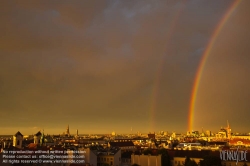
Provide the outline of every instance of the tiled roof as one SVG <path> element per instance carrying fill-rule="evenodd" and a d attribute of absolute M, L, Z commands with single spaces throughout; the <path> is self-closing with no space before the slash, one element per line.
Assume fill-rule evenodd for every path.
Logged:
<path fill-rule="evenodd" d="M 134 146 L 133 142 L 132 141 L 129 141 L 125 142 L 109 142 L 110 146 L 115 147 L 121 147 Z"/>
<path fill-rule="evenodd" d="M 96 156 L 102 156 L 105 155 L 103 156 L 110 155 L 114 155 L 121 149 L 117 148 L 110 148 L 112 149 L 100 150 L 93 152 L 98 155 Z"/>
<path fill-rule="evenodd" d="M 35 134 L 35 136 L 39 136 L 43 134 L 39 131 Z"/>
<path fill-rule="evenodd" d="M 227 143 L 228 142 L 215 141 L 211 141 L 213 142 L 208 142 L 210 146 L 211 145 L 226 145 Z"/>
<path fill-rule="evenodd" d="M 37 144 L 33 143 L 30 143 L 27 147 L 31 149 L 33 149 L 37 148 Z"/>
<path fill-rule="evenodd" d="M 20 135 L 23 136 L 20 132 L 19 130 L 15 135 L 16 136 Z"/>
<path fill-rule="evenodd" d="M 229 141 L 229 144 L 236 144 L 240 142 L 242 142 L 242 144 L 246 144 L 250 145 L 250 140 L 246 139 L 242 139 L 236 138 L 237 139 L 233 139 Z"/>
<path fill-rule="evenodd" d="M 202 150 L 201 151 L 195 150 L 169 150 L 168 152 L 169 156 L 173 159 L 175 157 L 185 157 L 189 156 L 191 158 L 203 158 L 205 156 L 209 155 L 218 156 L 218 157 L 220 156 L 220 152 L 218 151 Z"/>
<path fill-rule="evenodd" d="M 85 164 L 70 164 L 70 166 L 88 166 Z M 89 165 L 92 166 L 94 165 Z"/>

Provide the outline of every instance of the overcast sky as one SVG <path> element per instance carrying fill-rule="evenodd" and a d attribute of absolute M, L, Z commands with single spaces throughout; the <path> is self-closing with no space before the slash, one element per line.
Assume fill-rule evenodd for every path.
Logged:
<path fill-rule="evenodd" d="M 166 131 L 187 132 L 187 126 L 191 94 L 197 69 L 203 53 L 217 26 L 234 1 L 230 0 L 211 1 L 203 0 L 128 1 L 124 0 L 58 1 L 49 0 L 35 1 L 17 1 L 1 0 L 0 5 L 0 121 L 0 134 L 15 134 L 18 130 L 23 134 L 33 134 L 43 128 L 45 133 L 56 134 L 64 132 L 69 123 L 72 135 L 78 129 L 80 134 L 87 133 L 127 133 L 140 131 L 145 133 L 150 132 Z M 216 133 L 229 120 L 233 132 L 250 132 L 250 76 L 250 32 L 249 11 L 250 1 L 243 0 L 234 11 L 218 36 L 205 65 L 195 105 L 194 123 L 193 130 L 211 130 Z"/>

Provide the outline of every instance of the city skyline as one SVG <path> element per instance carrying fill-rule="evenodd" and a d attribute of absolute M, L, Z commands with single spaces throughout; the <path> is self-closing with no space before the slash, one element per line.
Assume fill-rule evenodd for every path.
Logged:
<path fill-rule="evenodd" d="M 248 9 L 250 2 L 246 0 L 212 1 L 178 1 L 172 0 L 164 2 L 132 1 L 114 1 L 110 0 L 98 1 L 59 1 L 35 1 L 11 1 L 3 0 L 0 6 L 1 14 L 0 39 L 0 134 L 13 134 L 18 131 L 29 134 L 35 133 L 41 129 L 56 134 L 60 134 L 68 123 L 72 129 L 78 129 L 80 133 L 110 133 L 114 131 L 118 133 L 129 133 L 132 126 L 134 132 L 139 131 L 145 133 L 163 131 L 185 132 L 189 130 L 206 130 L 217 131 L 229 121 L 233 131 L 250 133 L 249 109 L 250 79 L 250 49 L 249 45 L 250 39 L 250 24 L 248 20 L 250 13 Z"/>
<path fill-rule="evenodd" d="M 67 125 L 63 131 L 63 128 L 57 130 L 59 131 L 56 132 L 52 132 L 52 133 L 50 132 L 55 130 L 54 129 L 52 130 L 49 128 L 46 129 L 37 127 L 33 127 L 32 129 L 32 133 L 24 133 L 24 135 L 33 135 L 40 131 L 41 132 L 45 134 L 60 135 L 67 134 L 71 135 L 82 134 L 112 134 L 113 132 L 116 134 L 128 134 L 137 135 L 138 133 L 141 134 L 147 134 L 152 133 L 159 134 L 159 132 L 166 132 L 171 135 L 173 133 L 185 134 L 188 132 L 194 131 L 195 132 L 197 131 L 201 133 L 203 132 L 205 133 L 208 131 L 215 134 L 216 133 L 221 132 L 219 131 L 223 128 L 224 129 L 228 127 L 231 129 L 229 122 L 227 120 L 227 125 L 220 126 L 220 129 L 218 126 L 218 129 L 214 131 L 208 129 L 204 129 L 203 127 L 200 129 L 188 131 L 181 130 L 179 131 L 170 131 L 166 130 L 152 131 L 137 131 L 132 129 L 134 128 L 130 127 L 130 130 L 123 132 L 119 132 L 119 129 L 118 132 L 114 130 L 106 132 L 105 131 L 107 130 L 98 130 L 100 131 L 96 133 L 92 131 L 97 131 L 95 130 L 90 129 L 92 128 L 85 130 L 87 129 L 82 129 L 82 132 L 79 133 L 79 128 L 71 128 L 70 125 Z M 232 131 L 233 134 L 250 134 L 250 132 L 246 131 L 242 132 L 236 131 Z M 16 133 L 8 133 L 7 131 L 8 134 L 5 133 L 0 135 L 12 135 Z M 16 131 L 19 132 L 23 133 L 21 131 L 21 130 Z M 31 131 L 31 129 L 28 130 Z M 34 131 L 36 132 L 33 132 Z"/>

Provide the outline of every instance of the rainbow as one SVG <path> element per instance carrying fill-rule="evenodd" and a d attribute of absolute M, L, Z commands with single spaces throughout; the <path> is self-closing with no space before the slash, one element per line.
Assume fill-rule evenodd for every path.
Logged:
<path fill-rule="evenodd" d="M 160 60 L 157 71 L 156 73 L 157 73 L 154 80 L 155 80 L 153 86 L 154 84 L 152 91 L 152 97 L 150 111 L 150 116 L 149 114 L 150 120 L 150 130 L 153 131 L 155 130 L 155 123 L 154 125 L 155 119 L 155 114 L 157 107 L 157 98 L 159 90 L 160 82 L 160 80 L 162 73 L 164 65 L 164 53 L 160 59 Z M 184 5 L 180 8 L 178 10 L 175 14 L 173 18 L 170 23 L 170 27 L 168 32 L 167 33 L 166 41 L 168 42 L 171 38 L 174 33 L 175 28 L 177 24 L 177 23 L 186 1 L 184 1 Z"/>
<path fill-rule="evenodd" d="M 189 111 L 188 118 L 188 131 L 191 131 L 193 126 L 194 114 L 195 108 L 195 104 L 200 83 L 201 78 L 204 68 L 207 59 L 210 53 L 219 34 L 230 17 L 235 9 L 240 4 L 241 0 L 235 0 L 230 7 L 223 16 L 218 24 L 215 29 L 205 50 L 203 54 L 199 65 L 197 70 L 196 74 L 192 91 L 191 96 Z"/>

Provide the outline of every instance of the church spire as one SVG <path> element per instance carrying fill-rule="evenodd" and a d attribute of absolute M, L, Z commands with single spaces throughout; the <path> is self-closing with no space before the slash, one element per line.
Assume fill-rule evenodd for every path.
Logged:
<path fill-rule="evenodd" d="M 44 130 L 43 128 L 43 132 L 40 139 L 40 146 L 42 146 L 44 142 Z"/>
<path fill-rule="evenodd" d="M 228 121 L 227 119 L 227 132 L 228 138 L 231 138 L 231 132 L 232 132 Z"/>
<path fill-rule="evenodd" d="M 70 136 L 69 128 L 69 124 L 67 127 L 66 134 L 68 136 Z"/>
<path fill-rule="evenodd" d="M 230 127 L 228 120 L 227 121 L 227 128 L 231 128 Z"/>

